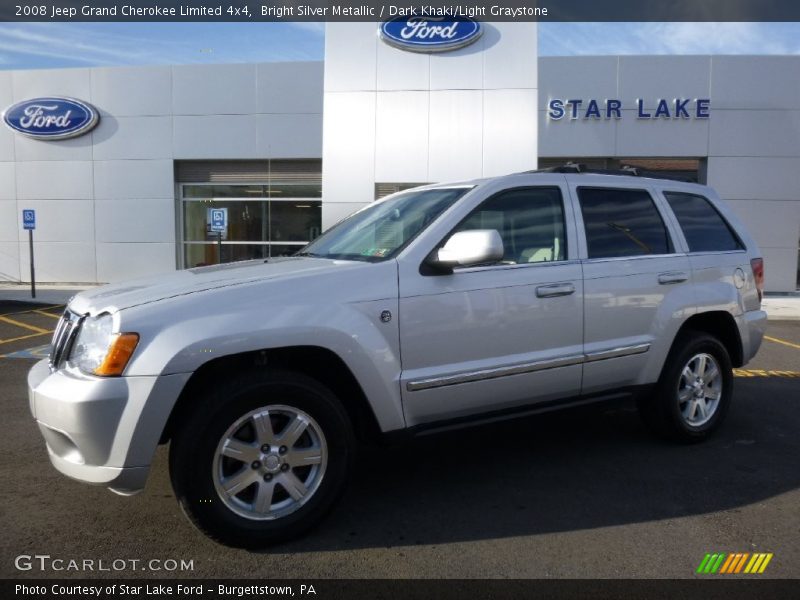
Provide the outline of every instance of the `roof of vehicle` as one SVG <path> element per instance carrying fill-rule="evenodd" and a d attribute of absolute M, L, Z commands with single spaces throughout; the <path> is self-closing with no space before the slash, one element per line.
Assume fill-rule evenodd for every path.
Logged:
<path fill-rule="evenodd" d="M 569 176 L 580 176 L 578 177 L 568 177 L 573 180 L 579 180 L 587 176 L 605 176 L 617 178 L 623 178 L 627 180 L 638 180 L 642 179 L 660 183 L 668 182 L 671 184 L 681 184 L 693 186 L 708 187 L 701 184 L 687 180 L 668 177 L 659 177 L 652 171 L 647 171 L 637 167 L 624 165 L 619 169 L 600 169 L 590 168 L 583 164 L 569 162 L 559 166 L 540 169 L 523 172 L 523 174 L 561 174 Z"/>
<path fill-rule="evenodd" d="M 678 188 L 703 190 L 709 188 L 703 184 L 665 177 L 654 177 L 650 171 L 646 176 L 638 169 L 634 167 L 624 167 L 618 170 L 590 169 L 584 165 L 573 163 L 567 163 L 561 166 L 527 171 L 498 176 L 454 182 L 444 182 L 426 185 L 414 189 L 424 189 L 447 188 L 467 186 L 480 186 L 492 182 L 525 176 L 546 175 L 563 175 L 570 181 L 584 181 L 588 184 L 599 185 L 609 185 L 615 182 L 626 183 L 646 182 L 661 185 L 667 184 Z"/>

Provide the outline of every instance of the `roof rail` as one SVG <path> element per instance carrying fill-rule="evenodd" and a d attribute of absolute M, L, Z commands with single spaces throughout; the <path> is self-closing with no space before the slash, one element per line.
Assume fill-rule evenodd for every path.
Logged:
<path fill-rule="evenodd" d="M 582 173 L 589 174 L 598 174 L 624 176 L 641 176 L 640 170 L 636 167 L 624 165 L 619 169 L 599 169 L 589 168 L 584 164 L 568 162 L 564 165 L 528 171 L 524 173 L 549 173 L 572 174 Z"/>

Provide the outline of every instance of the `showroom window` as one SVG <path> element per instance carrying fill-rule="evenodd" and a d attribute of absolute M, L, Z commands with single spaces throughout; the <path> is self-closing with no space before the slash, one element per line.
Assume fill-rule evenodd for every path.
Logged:
<path fill-rule="evenodd" d="M 590 188 L 580 187 L 578 193 L 586 234 L 589 259 L 666 254 L 672 252 L 672 245 L 663 221 L 647 191 L 630 189 Z"/>
<path fill-rule="evenodd" d="M 380 182 L 375 184 L 375 201 L 389 195 L 417 187 L 427 185 L 427 183 L 419 182 L 415 183 L 405 182 Z"/>
<path fill-rule="evenodd" d="M 569 163 L 580 164 L 589 169 L 610 170 L 618 170 L 624 167 L 635 167 L 640 176 L 651 177 L 698 183 L 705 183 L 707 166 L 707 159 L 697 158 L 614 158 L 592 157 L 563 157 L 561 158 L 540 158 L 537 165 L 541 169 L 562 166 Z"/>
<path fill-rule="evenodd" d="M 321 185 L 318 163 L 309 170 L 305 165 L 270 165 L 269 161 L 258 161 L 235 163 L 203 163 L 199 161 L 178 166 L 176 173 L 179 183 L 179 224 L 182 242 L 180 266 L 186 268 L 245 260 L 292 255 L 321 234 Z M 227 218 L 227 226 L 221 234 L 212 230 L 212 213 L 218 209 L 223 209 Z M 252 182 L 241 182 L 246 179 L 257 180 Z M 190 179 L 207 180 L 199 183 Z"/>

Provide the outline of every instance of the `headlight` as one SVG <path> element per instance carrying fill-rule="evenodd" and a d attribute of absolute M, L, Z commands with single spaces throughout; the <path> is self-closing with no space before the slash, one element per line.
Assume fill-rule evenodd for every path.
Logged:
<path fill-rule="evenodd" d="M 85 373 L 104 376 L 121 375 L 138 343 L 139 335 L 134 333 L 113 333 L 113 317 L 109 314 L 103 314 L 96 317 L 89 317 L 84 320 L 74 344 L 68 362 Z"/>

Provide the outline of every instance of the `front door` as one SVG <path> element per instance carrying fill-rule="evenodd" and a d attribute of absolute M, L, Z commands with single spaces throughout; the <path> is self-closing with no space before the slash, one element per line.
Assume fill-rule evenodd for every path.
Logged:
<path fill-rule="evenodd" d="M 583 327 L 583 289 L 581 265 L 577 258 L 573 229 L 565 224 L 574 222 L 565 187 L 561 185 L 507 189 L 487 198 L 439 243 L 441 247 L 454 232 L 471 229 L 496 229 L 502 236 L 505 254 L 502 261 L 491 265 L 455 269 L 452 274 L 426 273 L 424 269 L 400 269 L 400 329 L 402 360 L 401 391 L 408 426 L 517 407 L 578 394 L 581 388 Z"/>

